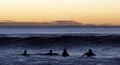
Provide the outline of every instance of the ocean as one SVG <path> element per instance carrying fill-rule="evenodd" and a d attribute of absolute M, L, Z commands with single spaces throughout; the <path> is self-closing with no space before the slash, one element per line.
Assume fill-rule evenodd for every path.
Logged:
<path fill-rule="evenodd" d="M 88 26 L 87 27 L 83 26 L 79 27 L 75 26 L 6 26 L 8 27 L 2 26 L 4 27 L 0 27 L 0 36 L 23 36 L 21 35 L 26 36 L 35 36 L 46 35 L 44 36 L 51 35 L 55 35 L 53 36 L 62 35 L 86 35 L 84 36 L 89 35 L 120 35 L 120 27 L 104 26 L 103 27 L 101 26 L 96 27 L 96 26 L 94 27 L 90 26 L 92 27 Z"/>
<path fill-rule="evenodd" d="M 97 26 L 99 27 L 90 26 L 86 27 L 82 26 L 81 27 L 75 26 L 10 26 L 4 27 L 6 26 L 1 26 L 0 29 L 0 65 L 119 65 L 120 59 L 120 27 L 104 26 Z M 92 49 L 93 51 L 96 55 L 95 57 L 83 57 L 81 56 L 89 50 L 87 49 Z M 57 56 L 42 55 L 38 55 L 38 54 L 50 52 L 48 51 L 52 49 L 52 51 L 60 54 Z M 62 57 L 61 54 L 63 51 L 63 49 L 67 49 L 67 52 L 71 55 L 68 57 Z M 28 51 L 29 56 L 23 56 L 21 55 L 25 49 Z"/>

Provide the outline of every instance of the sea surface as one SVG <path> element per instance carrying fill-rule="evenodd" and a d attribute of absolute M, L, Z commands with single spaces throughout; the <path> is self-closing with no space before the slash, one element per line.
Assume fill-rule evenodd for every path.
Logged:
<path fill-rule="evenodd" d="M 65 26 L 24 26 L 10 26 L 4 27 L 6 26 L 1 26 L 0 29 L 0 65 L 119 65 L 120 59 L 120 27 L 104 26 L 95 27 L 91 26 L 86 27 L 70 26 L 65 27 Z M 92 49 L 93 51 L 96 55 L 97 56 L 89 58 L 85 57 L 81 57 L 84 53 L 88 51 L 88 49 Z M 37 55 L 37 54 L 41 53 L 45 53 L 49 52 L 50 49 L 52 49 L 54 53 L 55 52 L 60 54 L 59 56 L 55 56 Z M 64 48 L 66 48 L 71 57 L 62 57 L 61 54 Z M 25 56 L 19 55 L 26 49 L 28 52 L 29 56 Z"/>
<path fill-rule="evenodd" d="M 28 36 L 26 35 L 31 36 L 29 35 L 33 36 L 46 35 L 53 34 L 55 36 L 56 35 L 57 37 L 58 33 L 60 35 L 120 35 L 120 27 L 117 27 L 113 26 L 115 27 L 110 26 L 92 27 L 88 26 L 88 27 L 81 26 L 83 27 L 71 26 L 73 27 L 69 26 L 68 27 L 62 26 L 64 27 L 60 26 L 10 26 L 4 27 L 6 26 L 1 26 L 0 29 L 0 35 L 3 36 L 22 36 L 20 35 Z"/>

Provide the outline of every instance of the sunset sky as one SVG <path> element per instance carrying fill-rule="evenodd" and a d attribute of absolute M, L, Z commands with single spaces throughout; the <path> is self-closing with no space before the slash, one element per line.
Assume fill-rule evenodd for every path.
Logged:
<path fill-rule="evenodd" d="M 84 24 L 94 24 L 99 25 L 103 24 L 114 25 L 120 25 L 120 0 L 0 0 L 0 21 L 4 21 L 7 22 L 11 21 L 20 22 L 49 22 L 59 20 L 68 20 L 77 21 Z"/>

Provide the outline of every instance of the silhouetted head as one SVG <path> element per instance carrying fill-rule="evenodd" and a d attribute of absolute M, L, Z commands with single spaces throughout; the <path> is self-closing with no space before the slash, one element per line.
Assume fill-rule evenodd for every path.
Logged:
<path fill-rule="evenodd" d="M 27 53 L 27 50 L 24 50 L 24 53 Z"/>
<path fill-rule="evenodd" d="M 66 49 L 62 50 L 65 52 L 68 50 Z"/>
<path fill-rule="evenodd" d="M 49 53 L 52 53 L 54 51 L 50 50 Z"/>
<path fill-rule="evenodd" d="M 92 49 L 89 49 L 89 52 L 92 52 Z"/>

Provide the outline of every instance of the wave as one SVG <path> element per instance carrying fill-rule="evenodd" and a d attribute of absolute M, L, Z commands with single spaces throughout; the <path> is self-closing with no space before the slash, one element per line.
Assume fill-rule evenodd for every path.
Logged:
<path fill-rule="evenodd" d="M 0 37 L 19 37 L 23 38 L 32 37 L 55 37 L 68 36 L 120 36 L 120 34 L 70 34 L 66 33 L 68 34 L 0 34 Z"/>
<path fill-rule="evenodd" d="M 21 43 L 19 44 L 33 45 L 40 45 L 55 44 L 59 44 L 63 43 L 68 44 L 74 44 L 74 43 L 78 44 L 87 43 L 92 44 L 90 43 L 95 44 L 100 44 L 104 43 L 105 45 L 105 43 L 112 44 L 110 43 L 115 44 L 115 43 L 118 44 L 120 43 L 120 36 L 115 36 L 111 35 L 107 36 L 73 36 L 63 35 L 65 36 L 51 37 L 40 37 L 36 36 L 30 37 L 23 37 L 25 38 L 21 37 L 0 37 L 0 42 L 1 46 L 3 44 L 16 44 Z"/>

